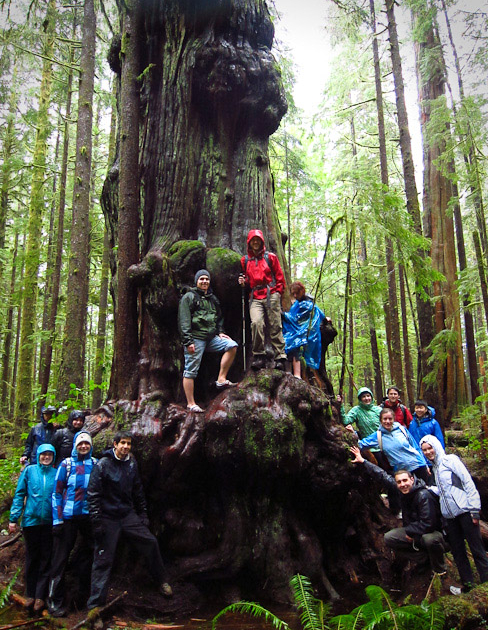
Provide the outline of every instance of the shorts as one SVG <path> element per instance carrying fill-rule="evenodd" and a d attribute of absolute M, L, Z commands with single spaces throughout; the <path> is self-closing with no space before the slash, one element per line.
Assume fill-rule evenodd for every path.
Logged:
<path fill-rule="evenodd" d="M 197 377 L 202 358 L 204 352 L 209 352 L 224 353 L 234 347 L 238 346 L 237 342 L 231 339 L 222 338 L 217 335 L 209 340 L 194 339 L 195 351 L 194 353 L 190 353 L 185 346 L 184 351 L 184 357 L 185 361 L 183 377 L 191 379 L 195 379 Z"/>

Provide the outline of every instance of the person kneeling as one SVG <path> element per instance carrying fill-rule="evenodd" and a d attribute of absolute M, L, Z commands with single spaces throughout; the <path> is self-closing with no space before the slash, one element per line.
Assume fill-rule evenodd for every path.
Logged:
<path fill-rule="evenodd" d="M 87 497 L 89 512 L 95 539 L 95 549 L 91 580 L 91 593 L 87 605 L 89 609 L 105 605 L 108 591 L 108 583 L 118 541 L 121 533 L 135 546 L 142 556 L 161 594 L 167 597 L 172 596 L 172 590 L 165 577 L 166 573 L 161 556 L 157 539 L 149 530 L 146 503 L 136 460 L 131 454 L 132 437 L 130 433 L 120 431 L 114 437 L 113 448 L 106 451 L 93 471 L 90 478 Z"/>
<path fill-rule="evenodd" d="M 358 447 L 351 447 L 351 452 L 356 456 L 352 463 L 359 463 L 364 464 L 368 472 L 388 488 L 396 487 L 400 491 L 403 527 L 393 529 L 386 533 L 384 538 L 386 546 L 393 550 L 396 555 L 421 564 L 429 561 L 432 571 L 439 575 L 444 575 L 446 570 L 444 555 L 445 545 L 441 525 L 439 502 L 435 494 L 428 489 L 423 480 L 416 478 L 411 471 L 403 470 L 396 470 L 393 477 L 377 466 L 365 460 L 362 456 Z"/>

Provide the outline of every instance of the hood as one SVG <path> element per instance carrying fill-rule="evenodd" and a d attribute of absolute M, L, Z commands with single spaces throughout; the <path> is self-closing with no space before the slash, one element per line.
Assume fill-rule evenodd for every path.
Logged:
<path fill-rule="evenodd" d="M 54 446 L 46 443 L 39 446 L 36 453 L 37 460 L 37 464 L 41 465 L 39 459 L 40 454 L 44 453 L 45 452 L 52 452 L 53 454 L 53 459 L 50 465 L 46 467 L 52 466 L 50 467 L 52 467 L 56 456 L 56 452 Z"/>
<path fill-rule="evenodd" d="M 71 454 L 72 458 L 78 461 L 79 457 L 78 453 L 75 445 L 77 437 L 81 434 L 86 433 L 87 435 L 91 435 L 85 430 L 83 429 L 81 430 L 75 434 L 73 441 L 73 446 Z M 85 459 L 87 459 L 92 456 L 93 448 L 92 444 L 91 444 L 89 453 L 86 455 Z"/>
<path fill-rule="evenodd" d="M 74 432 L 73 423 L 74 419 L 82 417 L 83 419 L 83 425 L 85 421 L 85 419 L 84 415 L 81 411 L 77 410 L 72 410 L 69 415 L 66 423 L 66 427 L 72 432 Z M 79 432 L 83 429 L 78 429 Z"/>
<path fill-rule="evenodd" d="M 419 424 L 432 420 L 432 417 L 429 409 L 428 409 L 426 414 L 420 418 L 419 418 L 415 412 L 413 415 L 413 419 Z"/>
<path fill-rule="evenodd" d="M 372 392 L 369 388 L 365 387 L 363 387 L 358 390 L 357 398 L 361 406 L 369 408 L 369 407 L 374 404 L 374 397 Z M 364 393 L 368 393 L 371 395 L 372 399 L 371 403 L 367 404 L 367 405 L 361 402 L 360 397 L 360 396 L 364 394 Z"/>
<path fill-rule="evenodd" d="M 248 255 L 253 256 L 254 256 L 253 250 L 250 247 L 250 242 L 252 238 L 256 236 L 257 237 L 261 239 L 262 243 L 262 247 L 260 251 L 259 250 L 259 255 L 263 254 L 265 250 L 264 237 L 262 231 L 258 229 L 254 229 L 249 231 L 247 238 L 247 247 Z"/>
<path fill-rule="evenodd" d="M 434 466 L 438 465 L 442 459 L 445 455 L 445 451 L 437 437 L 429 434 L 421 438 L 420 443 L 420 447 L 424 443 L 430 444 L 434 449 L 435 453 Z"/>

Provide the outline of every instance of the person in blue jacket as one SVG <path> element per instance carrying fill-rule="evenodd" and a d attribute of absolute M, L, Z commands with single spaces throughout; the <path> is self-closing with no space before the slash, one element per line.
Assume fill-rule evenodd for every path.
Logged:
<path fill-rule="evenodd" d="M 48 594 L 48 608 L 51 615 L 57 617 L 65 616 L 66 610 L 64 605 L 65 593 L 65 573 L 68 560 L 78 538 L 82 541 L 78 546 L 80 550 L 79 558 L 74 563 L 79 583 L 79 600 L 86 599 L 89 595 L 91 566 L 93 559 L 93 537 L 88 512 L 87 491 L 90 475 L 97 461 L 92 455 L 92 439 L 88 431 L 79 431 L 75 437 L 71 457 L 64 459 L 58 467 L 52 498 L 52 508 L 54 547 Z"/>
<path fill-rule="evenodd" d="M 288 312 L 282 313 L 283 334 L 285 342 L 285 351 L 288 358 L 292 359 L 293 375 L 301 379 L 301 358 L 303 357 L 307 365 L 315 369 L 320 368 L 321 356 L 321 337 L 320 326 L 325 317 L 321 309 L 314 305 L 312 297 L 306 294 L 305 286 L 298 281 L 291 283 L 290 292 L 295 300 Z"/>
<path fill-rule="evenodd" d="M 441 428 L 438 422 L 434 417 L 430 407 L 422 400 L 417 400 L 414 405 L 415 412 L 412 420 L 408 428 L 409 431 L 417 443 L 420 443 L 421 438 L 427 435 L 434 435 L 445 449 L 445 443 Z"/>
<path fill-rule="evenodd" d="M 380 425 L 379 429 L 365 438 L 360 440 L 358 444 L 360 448 L 377 448 L 385 454 L 394 471 L 404 469 L 412 473 L 417 477 L 423 479 L 428 486 L 432 482 L 430 472 L 427 465 L 427 461 L 420 449 L 419 445 L 409 433 L 407 429 L 394 420 L 394 412 L 390 409 L 386 407 L 380 411 Z"/>
<path fill-rule="evenodd" d="M 43 609 L 48 586 L 50 563 L 52 547 L 52 519 L 51 498 L 55 480 L 56 471 L 53 466 L 55 455 L 55 448 L 50 444 L 43 444 L 37 448 L 37 464 L 27 466 L 20 475 L 10 512 L 9 523 L 9 533 L 14 534 L 17 530 L 20 517 L 25 544 L 25 561 L 26 607 L 34 606 L 34 612 L 38 613 Z"/>

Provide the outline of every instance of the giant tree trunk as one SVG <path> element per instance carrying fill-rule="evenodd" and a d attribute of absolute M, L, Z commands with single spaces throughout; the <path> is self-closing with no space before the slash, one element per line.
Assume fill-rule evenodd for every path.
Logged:
<path fill-rule="evenodd" d="M 210 6 L 173 0 L 143 3 L 142 19 L 132 26 L 131 40 L 138 44 L 139 68 L 128 76 L 122 75 L 121 94 L 136 71 L 139 75 L 141 116 L 139 170 L 141 212 L 143 223 L 141 262 L 128 270 L 128 279 L 119 263 L 117 283 L 119 296 L 131 295 L 130 308 L 134 306 L 134 287 L 140 291 L 139 316 L 124 323 L 122 304 L 118 302 L 115 338 L 115 362 L 110 390 L 111 397 L 139 397 L 156 392 L 169 402 L 178 396 L 181 373 L 182 349 L 178 341 L 175 322 L 182 286 L 192 284 L 195 271 L 205 266 L 212 276 L 212 287 L 221 301 L 228 334 L 240 337 L 240 289 L 237 283 L 240 256 L 245 252 L 247 231 L 252 228 L 261 228 L 270 249 L 276 252 L 285 268 L 280 232 L 274 208 L 268 156 L 268 138 L 277 128 L 286 108 L 279 72 L 270 51 L 273 38 L 273 28 L 265 2 L 213 2 Z M 117 213 L 126 201 L 117 202 L 118 160 L 105 185 L 104 202 L 114 241 L 118 230 Z M 111 58 L 117 66 L 119 57 L 116 50 Z M 127 39 L 122 38 L 123 53 L 128 44 Z M 121 293 L 121 281 L 130 280 Z M 136 342 L 139 322 L 139 352 Z M 120 171 L 121 181 L 128 175 Z"/>

